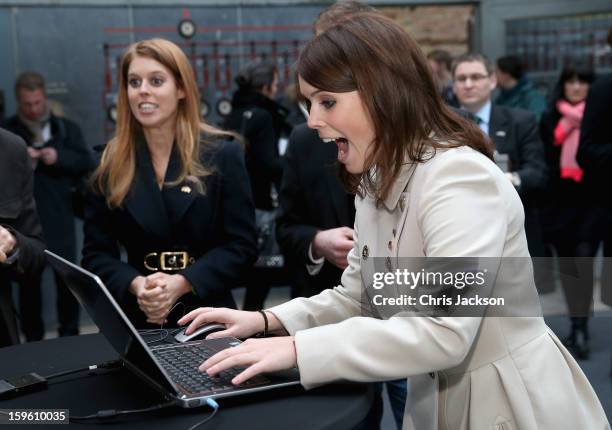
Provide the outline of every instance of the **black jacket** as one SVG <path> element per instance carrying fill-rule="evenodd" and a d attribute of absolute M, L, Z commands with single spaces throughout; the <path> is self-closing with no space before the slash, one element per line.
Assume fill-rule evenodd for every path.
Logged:
<path fill-rule="evenodd" d="M 191 308 L 204 305 L 236 307 L 230 289 L 239 283 L 242 275 L 249 269 L 256 257 L 256 245 L 253 207 L 242 149 L 237 142 L 218 142 L 215 149 L 206 148 L 201 158 L 203 164 L 215 167 L 217 173 L 205 179 L 206 195 L 198 195 L 194 186 L 185 182 L 176 186 L 165 186 L 161 192 L 157 186 L 151 160 L 145 141 L 138 144 L 136 176 L 131 190 L 120 209 L 108 209 L 103 196 L 91 192 L 85 211 L 85 237 L 82 266 L 100 276 L 136 326 L 146 326 L 145 315 L 137 306 L 136 298 L 127 289 L 136 276 L 154 273 L 144 266 L 144 257 L 151 252 L 187 251 L 196 261 L 186 268 L 175 273 L 181 273 L 191 284 L 195 294 L 184 295 L 180 300 Z M 165 178 L 168 183 L 177 177 L 180 166 L 178 154 L 173 150 Z M 127 263 L 120 261 L 120 244 L 127 251 Z M 182 315 L 183 309 L 177 309 L 176 315 Z"/>
<path fill-rule="evenodd" d="M 270 192 L 273 183 L 279 190 L 282 173 L 282 161 L 278 151 L 278 140 L 283 135 L 289 135 L 290 127 L 286 121 L 287 110 L 273 100 L 257 92 L 239 90 L 233 95 L 232 106 L 232 113 L 225 119 L 224 128 L 241 134 L 246 139 L 246 164 L 249 175 L 256 208 L 268 210 L 273 208 Z"/>
<path fill-rule="evenodd" d="M 535 115 L 525 110 L 509 108 L 492 104 L 489 129 L 489 135 L 497 151 L 509 155 L 511 166 L 511 171 L 518 173 L 521 179 L 521 185 L 517 190 L 526 204 L 532 203 L 528 200 L 545 190 L 547 183 L 548 176 L 543 147 L 539 134 L 538 125 Z"/>
<path fill-rule="evenodd" d="M 72 190 L 76 181 L 94 167 L 94 159 L 91 151 L 84 141 L 80 128 L 73 121 L 51 115 L 50 121 L 52 138 L 45 144 L 45 147 L 53 147 L 57 151 L 58 159 L 54 165 L 48 166 L 39 161 L 34 173 L 34 194 L 43 229 L 43 233 L 49 249 L 74 262 L 76 255 L 76 241 L 72 200 Z M 30 147 L 32 143 L 33 135 L 16 114 L 7 120 L 6 128 L 24 139 Z"/>
<path fill-rule="evenodd" d="M 561 178 L 560 171 L 561 146 L 555 145 L 554 140 L 554 131 L 561 117 L 555 106 L 543 113 L 540 122 L 540 133 L 544 148 L 546 162 L 548 167 L 549 177 L 547 189 L 540 201 L 542 224 L 545 240 L 555 242 L 560 239 L 579 241 L 588 236 L 584 230 L 585 226 L 585 219 L 588 215 L 587 210 L 587 201 L 585 197 L 589 190 L 584 186 L 584 181 L 578 182 L 568 178 Z"/>
<path fill-rule="evenodd" d="M 0 225 L 7 229 L 15 236 L 17 244 L 17 258 L 9 264 L 0 264 L 0 347 L 20 342 L 16 326 L 11 293 L 11 280 L 20 282 L 29 277 L 36 278 L 44 266 L 44 258 L 43 251 L 45 246 L 42 240 L 42 233 L 33 196 L 33 178 L 30 158 L 27 153 L 25 144 L 19 137 L 0 128 L 0 197 Z"/>
<path fill-rule="evenodd" d="M 492 105 L 489 127 L 489 135 L 498 153 L 508 154 L 511 166 L 511 171 L 518 173 L 521 179 L 521 185 L 517 189 L 523 203 L 525 211 L 525 230 L 531 255 L 537 257 L 545 255 L 538 209 L 538 199 L 546 189 L 548 177 L 543 148 L 535 115 L 524 110 Z"/>
<path fill-rule="evenodd" d="M 280 212 L 277 221 L 277 238 L 283 254 L 295 273 L 295 285 L 300 295 L 309 296 L 339 284 L 342 270 L 326 261 L 318 274 L 314 276 L 308 275 L 305 265 L 309 263 L 308 252 L 309 246 L 318 231 L 344 226 L 353 227 L 355 217 L 353 197 L 344 190 L 337 176 L 337 148 L 335 144 L 322 142 L 315 131 L 303 124 L 295 127 L 291 135 L 285 158 L 285 165 L 279 198 Z"/>
<path fill-rule="evenodd" d="M 577 155 L 577 161 L 584 171 L 583 181 L 589 192 L 589 199 L 592 206 L 605 208 L 608 210 L 612 209 L 612 200 L 609 194 L 609 190 L 612 180 L 612 75 L 607 75 L 596 81 L 592 86 L 587 97 L 584 115 L 581 125 L 580 143 Z"/>

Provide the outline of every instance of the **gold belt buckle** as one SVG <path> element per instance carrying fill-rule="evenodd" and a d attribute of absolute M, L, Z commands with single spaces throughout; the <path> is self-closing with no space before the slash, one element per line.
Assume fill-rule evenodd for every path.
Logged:
<path fill-rule="evenodd" d="M 148 259 L 151 257 L 157 257 L 159 253 L 155 252 L 151 252 L 144 257 L 144 261 L 143 261 L 145 268 L 146 268 L 151 271 L 156 271 L 160 269 L 157 267 L 153 267 L 153 266 L 148 264 Z"/>
<path fill-rule="evenodd" d="M 174 252 L 162 252 L 160 255 L 160 264 L 162 270 L 171 271 L 181 270 L 187 267 L 189 260 L 189 256 L 187 252 L 183 251 L 178 251 Z"/>

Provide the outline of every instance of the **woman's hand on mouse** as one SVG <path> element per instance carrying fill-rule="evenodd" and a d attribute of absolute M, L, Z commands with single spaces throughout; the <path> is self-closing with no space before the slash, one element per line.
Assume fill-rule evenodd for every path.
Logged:
<path fill-rule="evenodd" d="M 214 322 L 224 324 L 227 328 L 221 331 L 215 332 L 207 336 L 207 339 L 211 339 L 231 336 L 238 338 L 247 338 L 263 331 L 265 325 L 263 317 L 259 312 L 253 312 L 224 308 L 203 307 L 192 311 L 177 321 L 179 325 L 184 325 L 190 323 L 185 332 L 186 336 L 190 334 L 198 327 L 204 324 Z M 268 329 L 269 332 L 276 331 L 282 329 L 283 327 L 279 320 L 270 312 L 266 312 L 269 324 Z"/>

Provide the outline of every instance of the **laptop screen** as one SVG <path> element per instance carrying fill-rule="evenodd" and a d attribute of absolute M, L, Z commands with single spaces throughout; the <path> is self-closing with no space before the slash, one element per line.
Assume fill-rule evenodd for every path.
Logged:
<path fill-rule="evenodd" d="M 98 277 L 50 252 L 45 251 L 48 261 L 60 275 L 71 291 L 86 310 L 105 337 L 123 359 L 159 384 L 166 390 L 172 393 L 176 392 L 168 378 L 155 363 L 143 340 L 120 307 Z"/>

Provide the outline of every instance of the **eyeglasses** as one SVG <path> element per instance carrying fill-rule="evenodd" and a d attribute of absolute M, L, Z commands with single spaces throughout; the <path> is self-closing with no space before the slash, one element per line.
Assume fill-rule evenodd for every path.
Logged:
<path fill-rule="evenodd" d="M 472 74 L 470 75 L 460 75 L 456 76 L 454 80 L 459 83 L 461 84 L 465 84 L 466 83 L 468 79 L 474 83 L 478 83 L 485 79 L 489 78 L 489 75 L 477 74 Z"/>

